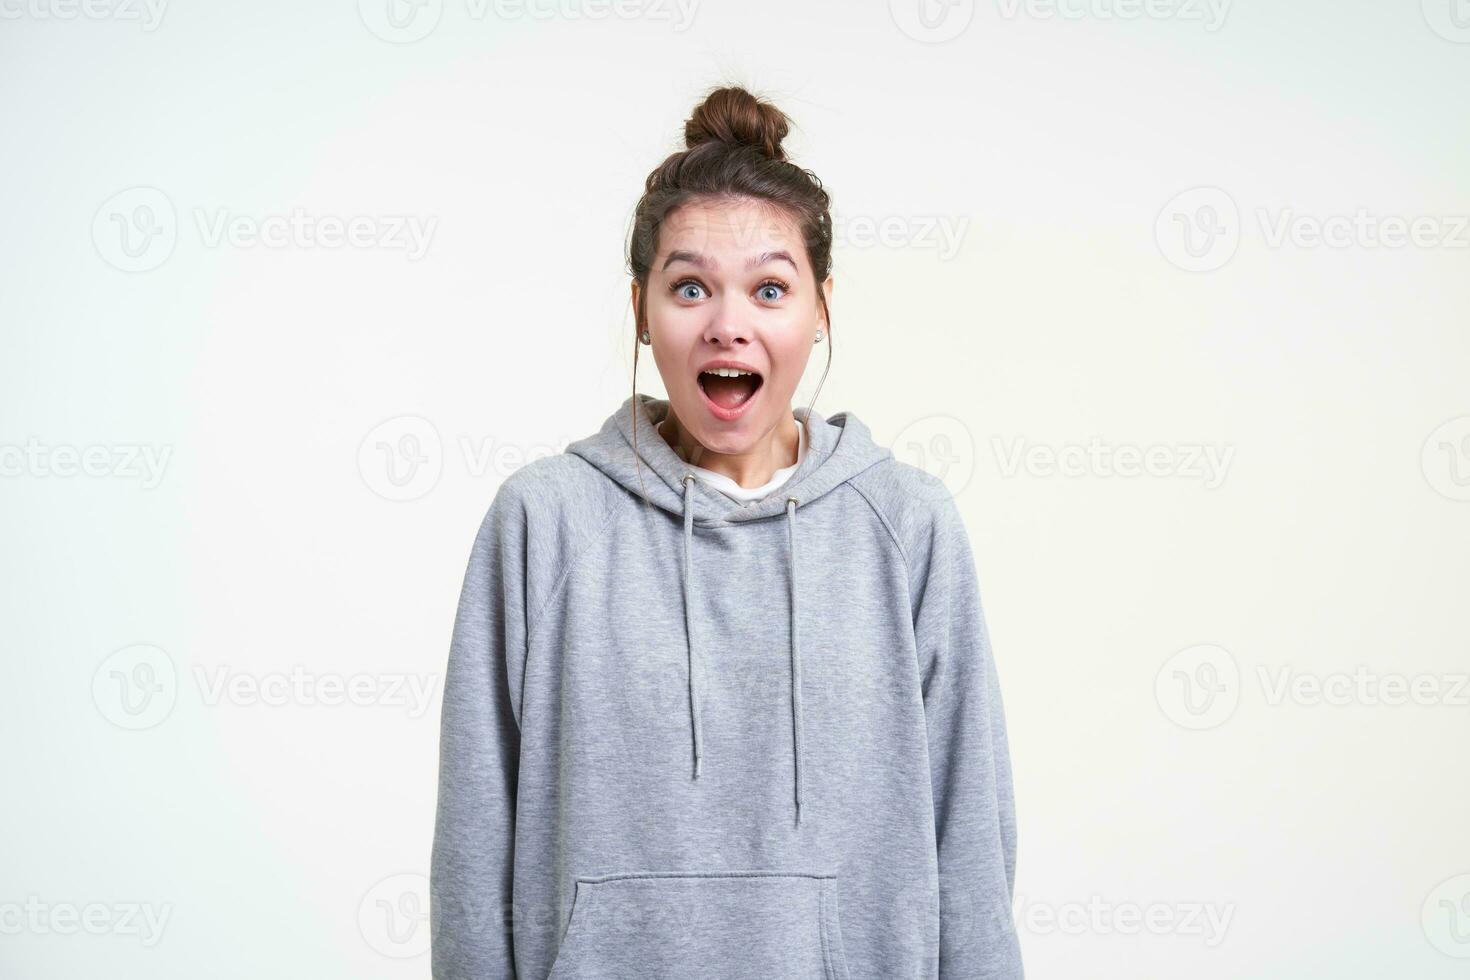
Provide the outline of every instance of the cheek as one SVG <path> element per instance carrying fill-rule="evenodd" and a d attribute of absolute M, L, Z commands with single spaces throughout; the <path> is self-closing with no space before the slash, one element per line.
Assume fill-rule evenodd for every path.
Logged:
<path fill-rule="evenodd" d="M 684 310 L 656 310 L 651 304 L 648 310 L 648 323 L 655 339 L 652 349 L 652 357 L 667 387 L 673 388 L 682 386 L 686 381 L 693 382 L 688 369 L 702 334 L 702 330 L 687 317 L 678 315 Z"/>
<path fill-rule="evenodd" d="M 704 321 L 695 309 L 672 302 L 660 302 L 651 297 L 647 309 L 647 316 L 650 327 L 662 339 L 662 346 L 670 350 L 686 350 L 697 342 L 702 335 Z"/>
<path fill-rule="evenodd" d="M 805 322 L 798 324 L 792 324 L 790 329 L 773 336 L 768 335 L 767 348 L 778 373 L 784 381 L 794 385 L 799 380 L 811 352 L 812 345 Z"/>

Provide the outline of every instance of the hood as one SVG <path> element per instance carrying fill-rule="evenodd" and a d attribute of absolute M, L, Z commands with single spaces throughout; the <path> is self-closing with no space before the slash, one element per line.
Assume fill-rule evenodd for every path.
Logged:
<path fill-rule="evenodd" d="M 569 444 L 566 451 L 582 458 L 619 485 L 679 518 L 683 525 L 682 586 L 688 654 L 689 697 L 692 750 L 692 778 L 698 778 L 706 763 L 701 730 L 702 675 L 706 667 L 699 653 L 697 638 L 700 624 L 691 620 L 691 593 L 699 527 L 724 526 L 784 517 L 787 523 L 786 548 L 789 591 L 792 745 L 796 818 L 800 824 L 803 786 L 802 771 L 801 661 L 798 630 L 799 588 L 796 526 L 800 509 L 813 506 L 821 497 L 868 468 L 893 456 L 890 449 L 874 444 L 868 427 L 848 411 L 826 417 L 799 407 L 792 415 L 799 422 L 806 418 L 807 453 L 788 481 L 764 499 L 742 504 L 704 484 L 655 430 L 671 409 L 668 401 L 640 393 L 626 399 L 595 434 Z M 635 463 L 632 441 L 635 423 L 641 470 Z"/>

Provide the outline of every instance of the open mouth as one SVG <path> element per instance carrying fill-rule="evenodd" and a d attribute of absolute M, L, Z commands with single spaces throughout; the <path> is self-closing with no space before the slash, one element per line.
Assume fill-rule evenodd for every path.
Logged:
<path fill-rule="evenodd" d="M 714 368 L 702 372 L 698 375 L 697 382 L 707 401 L 718 416 L 732 418 L 742 412 L 763 385 L 763 378 L 759 373 L 733 368 Z"/>

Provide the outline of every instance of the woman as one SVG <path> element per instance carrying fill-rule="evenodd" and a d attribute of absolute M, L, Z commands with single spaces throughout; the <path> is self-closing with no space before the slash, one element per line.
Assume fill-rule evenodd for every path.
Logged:
<path fill-rule="evenodd" d="M 434 977 L 557 980 L 1020 978 L 1023 970 L 1011 913 L 1017 831 L 1003 710 L 965 527 L 943 484 L 873 443 L 868 428 L 851 413 L 794 412 L 791 401 L 814 345 L 830 339 L 831 229 L 827 195 L 816 178 L 784 158 L 785 115 L 739 87 L 715 90 L 686 122 L 686 147 L 650 174 L 629 244 L 635 326 L 634 393 L 595 433 L 514 472 L 500 487 L 475 540 L 456 617 L 444 692 L 439 800 L 430 874 Z M 638 346 L 649 346 L 669 397 L 653 400 L 636 389 Z"/>

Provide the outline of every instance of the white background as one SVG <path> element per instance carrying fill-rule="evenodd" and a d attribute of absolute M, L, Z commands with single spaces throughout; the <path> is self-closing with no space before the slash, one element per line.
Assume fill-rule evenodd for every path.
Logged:
<path fill-rule="evenodd" d="M 714 84 L 745 83 L 796 119 L 787 149 L 834 193 L 837 229 L 833 367 L 816 410 L 851 410 L 900 455 L 947 480 L 970 527 L 1010 725 L 1020 830 L 1016 912 L 1029 977 L 1456 978 L 1470 968 L 1467 586 L 1470 582 L 1470 189 L 1465 97 L 1470 76 L 1470 11 L 1462 0 L 1324 0 L 984 2 L 619 4 L 429 2 L 388 19 L 388 0 L 70 5 L 64 0 L 0 1 L 0 622 L 1 626 L 0 974 L 10 977 L 427 977 L 426 879 L 435 795 L 440 677 L 469 545 L 498 484 L 526 459 L 593 431 L 629 394 L 632 338 L 622 244 L 646 173 L 679 144 L 683 118 Z M 330 247 L 312 234 L 356 217 L 370 241 Z M 401 219 L 428 230 L 415 252 L 393 225 Z M 295 213 L 306 230 L 258 242 Z M 810 398 L 825 353 L 819 350 L 797 404 Z M 663 393 L 648 359 L 639 388 Z"/>

